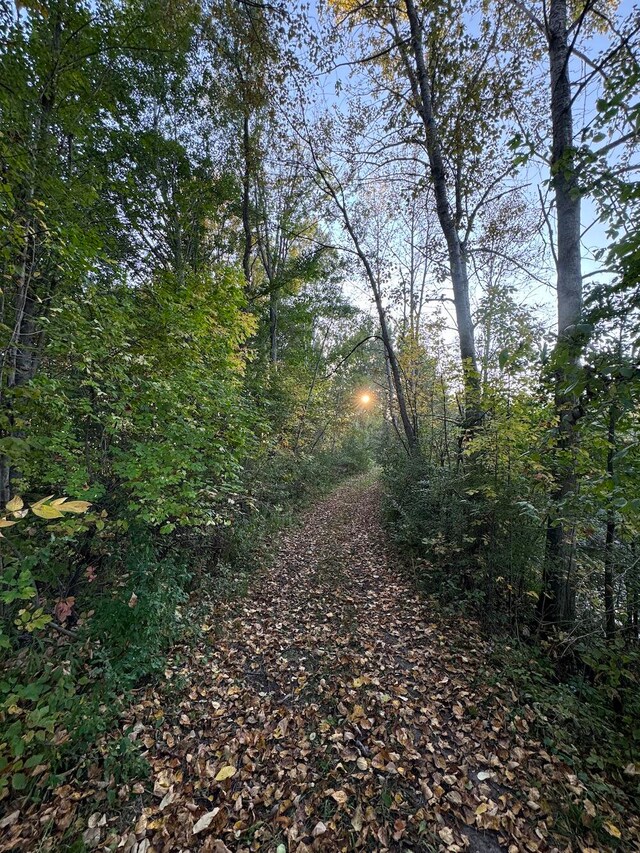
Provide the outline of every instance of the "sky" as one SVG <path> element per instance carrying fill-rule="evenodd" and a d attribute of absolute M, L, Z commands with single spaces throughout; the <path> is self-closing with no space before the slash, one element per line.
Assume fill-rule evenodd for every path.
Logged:
<path fill-rule="evenodd" d="M 338 53 L 331 69 L 316 75 L 314 96 L 317 104 L 336 115 L 348 113 L 353 90 L 360 88 L 363 80 L 362 74 L 350 67 L 347 55 Z M 588 282 L 598 279 L 599 264 L 594 256 L 594 252 L 607 245 L 606 224 L 598 221 L 597 210 L 594 203 L 586 197 L 582 202 L 583 242 L 583 271 Z M 555 314 L 554 274 L 550 265 L 548 271 L 541 277 L 549 279 L 549 285 L 545 287 L 537 281 L 519 282 L 519 293 L 523 301 L 538 305 L 549 324 L 553 325 Z M 519 177 L 522 183 L 529 184 L 529 196 L 532 204 L 539 208 L 539 192 L 547 193 L 548 165 L 542 159 L 536 158 L 524 167 Z M 601 91 L 599 77 L 592 84 L 584 89 L 574 103 L 574 130 L 578 131 L 594 116 L 596 100 Z M 346 282 L 346 290 L 352 301 L 367 312 L 372 313 L 372 304 L 367 287 L 356 279 Z M 610 42 L 607 36 L 596 32 L 581 40 L 580 48 L 590 57 L 598 57 Z M 637 13 L 637 8 L 628 0 L 624 0 L 618 6 L 618 20 Z M 539 62 L 540 87 L 547 92 L 548 70 L 546 55 Z M 587 66 L 580 60 L 574 57 L 571 68 L 572 80 L 580 80 Z M 314 1 L 310 9 L 309 16 L 314 27 L 319 27 L 319 18 L 317 6 Z M 340 228 L 334 228 L 335 240 L 346 239 Z"/>

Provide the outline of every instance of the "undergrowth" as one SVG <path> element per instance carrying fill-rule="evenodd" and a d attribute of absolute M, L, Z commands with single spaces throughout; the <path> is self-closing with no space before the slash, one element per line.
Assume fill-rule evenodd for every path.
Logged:
<path fill-rule="evenodd" d="M 451 618 L 474 619 L 487 636 L 495 638 L 485 677 L 510 686 L 518 702 L 535 710 L 535 732 L 545 748 L 560 755 L 584 783 L 599 788 L 600 795 L 620 788 L 633 797 L 640 796 L 640 695 L 637 688 L 640 674 L 640 648 L 621 633 L 615 641 L 606 643 L 601 626 L 585 606 L 577 629 L 569 635 L 558 631 L 540 637 L 535 612 L 545 530 L 536 520 L 530 504 L 524 508 L 518 500 L 518 483 L 512 482 L 484 493 L 471 475 L 430 466 L 421 459 L 408 460 L 387 450 L 384 459 L 385 515 L 388 531 L 419 594 L 428 595 Z"/>
<path fill-rule="evenodd" d="M 199 630 L 198 608 L 208 608 L 212 601 L 232 599 L 244 595 L 254 571 L 269 560 L 270 541 L 281 527 L 289 525 L 297 512 L 341 479 L 366 468 L 368 457 L 345 450 L 333 458 L 322 455 L 297 459 L 282 454 L 263 461 L 263 465 L 247 472 L 247 489 L 230 499 L 230 524 L 181 530 L 165 537 L 142 525 L 131 525 L 100 563 L 98 579 L 94 568 L 72 567 L 74 575 L 83 579 L 73 585 L 74 616 L 61 629 L 50 623 L 41 630 L 16 635 L 13 652 L 7 655 L 0 674 L 0 798 L 9 801 L 25 797 L 38 801 L 47 797 L 48 791 L 71 778 L 82 778 L 90 766 L 100 768 L 110 797 L 115 797 L 116 786 L 148 774 L 138 744 L 117 732 L 117 720 L 131 699 L 133 690 L 161 681 L 168 649 L 180 639 Z"/>

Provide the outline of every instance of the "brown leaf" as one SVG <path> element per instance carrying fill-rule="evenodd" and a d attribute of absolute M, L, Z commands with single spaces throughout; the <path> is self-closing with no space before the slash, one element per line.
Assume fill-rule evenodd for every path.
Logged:
<path fill-rule="evenodd" d="M 362 829 L 363 825 L 363 816 L 362 807 L 358 804 L 352 817 L 351 823 L 355 831 L 359 833 Z"/>
<path fill-rule="evenodd" d="M 454 838 L 452 830 L 448 827 L 444 827 L 438 831 L 438 835 L 445 844 L 450 845 L 454 845 Z"/>
<path fill-rule="evenodd" d="M 349 796 L 344 790 L 338 790 L 331 794 L 332 798 L 340 805 L 344 805 L 348 802 Z"/>
<path fill-rule="evenodd" d="M 20 816 L 20 810 L 15 810 L 3 818 L 0 822 L 0 829 L 4 829 L 13 826 L 18 820 Z"/>

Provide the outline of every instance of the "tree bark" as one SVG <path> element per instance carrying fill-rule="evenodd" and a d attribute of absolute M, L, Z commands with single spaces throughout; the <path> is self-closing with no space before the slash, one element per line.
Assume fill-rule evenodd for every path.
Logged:
<path fill-rule="evenodd" d="M 276 365 L 278 358 L 278 343 L 277 339 L 278 329 L 278 295 L 273 284 L 269 300 L 269 329 L 270 351 L 270 361 L 272 365 Z"/>
<path fill-rule="evenodd" d="M 614 548 L 616 532 L 615 512 L 614 508 L 608 508 L 607 515 L 605 541 L 604 570 L 605 635 L 608 641 L 613 639 L 616 631 L 615 620 L 614 579 Z M 617 411 L 616 406 L 612 402 L 609 413 L 608 431 L 607 472 L 612 489 L 615 484 L 615 465 L 614 461 L 615 453 Z"/>
<path fill-rule="evenodd" d="M 252 240 L 250 208 L 251 174 L 251 147 L 249 121 L 249 116 L 246 111 L 243 117 L 242 139 L 244 160 L 242 182 L 242 219 L 244 239 L 242 265 L 246 286 L 251 287 L 251 262 Z"/>
<path fill-rule="evenodd" d="M 405 0 L 405 6 L 409 22 L 411 38 L 411 50 L 416 68 L 411 67 L 405 50 L 403 55 L 412 90 L 423 125 L 438 218 L 447 246 L 463 373 L 465 397 L 465 431 L 473 430 L 481 415 L 481 392 L 469 295 L 469 284 L 465 248 L 459 236 L 453 212 L 449 200 L 446 173 L 438 126 L 434 114 L 430 79 L 425 60 L 422 30 L 415 3 L 411 0 Z"/>
<path fill-rule="evenodd" d="M 571 51 L 567 26 L 567 0 L 550 0 L 547 32 L 550 73 L 552 131 L 551 175 L 556 207 L 557 233 L 557 300 L 558 334 L 554 355 L 555 371 L 555 406 L 557 421 L 557 436 L 554 456 L 556 486 L 552 498 L 558 509 L 575 492 L 577 483 L 573 458 L 576 446 L 577 401 L 574 393 L 565 390 L 573 371 L 578 369 L 579 347 L 576 327 L 580 320 L 582 309 L 582 293 L 580 217 L 581 205 L 574 158 L 572 104 L 569 70 Z M 550 518 L 547 525 L 545 563 L 542 589 L 538 605 L 539 615 L 543 623 L 571 625 L 575 617 L 575 585 L 572 568 L 574 548 L 571 533 L 564 523 Z"/>

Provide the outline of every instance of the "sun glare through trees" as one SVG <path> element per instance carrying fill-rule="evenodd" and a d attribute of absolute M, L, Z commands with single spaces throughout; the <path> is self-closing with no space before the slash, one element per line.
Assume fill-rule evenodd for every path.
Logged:
<path fill-rule="evenodd" d="M 609 852 L 640 852 L 640 11 L 628 0 L 309 0 L 0 0 L 0 851 L 166 853 Z"/>

